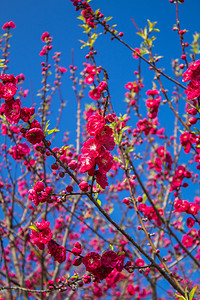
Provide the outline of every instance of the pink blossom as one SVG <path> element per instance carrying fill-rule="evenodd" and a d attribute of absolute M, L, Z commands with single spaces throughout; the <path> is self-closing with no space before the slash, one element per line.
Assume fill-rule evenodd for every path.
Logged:
<path fill-rule="evenodd" d="M 88 191 L 89 186 L 87 182 L 83 181 L 81 181 L 81 183 L 79 185 L 80 190 L 86 192 Z"/>
<path fill-rule="evenodd" d="M 104 266 L 107 267 L 115 268 L 117 264 L 117 260 L 118 258 L 116 253 L 110 250 L 111 251 L 108 251 L 104 252 L 101 258 L 101 261 Z"/>
<path fill-rule="evenodd" d="M 40 143 L 44 137 L 44 134 L 42 130 L 43 129 L 37 128 L 36 127 L 34 128 L 29 129 L 25 135 L 25 137 L 29 142 L 33 144 Z"/>
<path fill-rule="evenodd" d="M 50 36 L 49 32 L 44 32 L 41 37 L 41 40 L 44 42 L 46 42 L 46 39 Z"/>
<path fill-rule="evenodd" d="M 2 29 L 5 30 L 7 28 L 14 28 L 12 29 L 16 28 L 16 26 L 14 22 L 12 21 L 8 21 L 10 22 L 6 22 L 3 26 Z"/>
<path fill-rule="evenodd" d="M 92 84 L 94 82 L 95 76 L 90 74 L 89 75 L 88 74 L 84 80 L 84 82 L 88 84 Z"/>
<path fill-rule="evenodd" d="M 23 107 L 21 110 L 20 114 L 20 118 L 25 122 L 28 122 L 31 118 L 32 113 L 30 108 L 26 107 Z"/>
<path fill-rule="evenodd" d="M 82 153 L 84 154 L 88 154 L 90 156 L 95 158 L 99 156 L 101 151 L 101 145 L 97 139 L 93 138 L 89 138 L 83 145 L 82 149 L 81 150 Z"/>
<path fill-rule="evenodd" d="M 49 227 L 48 227 L 44 229 L 39 233 L 39 242 L 44 244 L 48 244 L 48 242 L 52 239 L 52 235 L 51 231 Z"/>
<path fill-rule="evenodd" d="M 3 82 L 4 84 L 10 82 L 14 84 L 15 86 L 16 82 L 16 79 L 13 74 L 2 74 L 1 73 L 0 78 Z"/>
<path fill-rule="evenodd" d="M 101 97 L 101 92 L 98 88 L 97 86 L 96 88 L 95 88 L 89 92 L 89 97 L 94 100 L 96 101 L 100 99 Z"/>
<path fill-rule="evenodd" d="M 96 114 L 91 115 L 88 120 L 87 125 L 87 129 L 88 133 L 92 136 L 94 136 L 97 130 L 98 129 L 99 129 L 103 128 L 105 124 L 105 120 L 103 116 L 98 113 L 94 113 Z"/>
<path fill-rule="evenodd" d="M 187 248 L 191 247 L 194 243 L 194 241 L 193 237 L 192 237 L 188 235 L 184 235 L 182 239 L 182 241 L 183 245 Z"/>
<path fill-rule="evenodd" d="M 104 150 L 99 157 L 96 158 L 96 162 L 99 167 L 99 170 L 104 172 L 108 172 L 111 168 L 113 164 L 113 157 L 109 151 L 108 150 Z"/>
<path fill-rule="evenodd" d="M 133 57 L 137 59 L 140 57 L 136 54 L 138 54 L 140 55 L 140 49 L 139 48 L 135 48 L 134 51 L 136 52 L 133 52 Z"/>
<path fill-rule="evenodd" d="M 68 72 L 66 71 L 68 70 L 64 67 L 59 67 L 59 71 L 62 73 Z"/>
<path fill-rule="evenodd" d="M 34 186 L 34 190 L 37 192 L 39 192 L 43 191 L 45 187 L 44 182 L 40 181 L 37 181 Z"/>
<path fill-rule="evenodd" d="M 30 151 L 30 150 L 29 146 L 25 143 L 19 143 L 19 144 L 14 146 L 9 150 L 9 154 L 14 158 L 12 159 L 19 160 L 23 159 L 25 155 L 29 155 Z"/>
<path fill-rule="evenodd" d="M 108 181 L 106 174 L 101 172 L 98 170 L 96 172 L 96 181 L 101 187 L 101 188 L 105 189 L 108 184 L 107 179 Z"/>
<path fill-rule="evenodd" d="M 89 252 L 85 257 L 83 257 L 82 261 L 86 268 L 86 270 L 92 273 L 97 269 L 100 268 L 102 264 L 100 259 L 100 255 L 97 253 L 93 252 Z"/>
<path fill-rule="evenodd" d="M 15 84 L 11 82 L 7 82 L 1 90 L 2 94 L 2 98 L 3 98 L 7 101 L 11 100 L 12 98 L 13 100 L 14 95 L 15 95 L 18 88 L 17 88 Z"/>
<path fill-rule="evenodd" d="M 20 119 L 21 107 L 21 102 L 18 98 L 17 100 L 14 100 L 6 101 L 4 105 L 4 113 L 6 117 L 6 118 L 10 124 L 16 124 L 18 123 Z"/>
<path fill-rule="evenodd" d="M 81 165 L 79 169 L 79 172 L 82 173 L 83 173 L 91 169 L 95 166 L 95 158 L 92 157 L 87 154 L 83 154 L 85 155 L 79 155 L 78 160 L 80 161 Z"/>

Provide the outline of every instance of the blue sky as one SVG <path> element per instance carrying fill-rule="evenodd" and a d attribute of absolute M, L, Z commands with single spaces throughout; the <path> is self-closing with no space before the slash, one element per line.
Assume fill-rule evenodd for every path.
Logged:
<path fill-rule="evenodd" d="M 32 84 L 34 96 L 41 86 L 41 69 L 40 64 L 42 60 L 39 54 L 42 47 L 42 43 L 40 37 L 44 31 L 49 31 L 53 38 L 53 47 L 52 56 L 54 51 L 58 51 L 62 52 L 61 65 L 67 67 L 71 64 L 71 49 L 74 48 L 74 61 L 80 72 L 82 69 L 82 65 L 86 51 L 80 49 L 80 42 L 77 40 L 85 38 L 79 25 L 80 21 L 76 19 L 79 14 L 69 0 L 41 0 L 43 1 L 23 0 L 18 1 L 12 0 L 8 4 L 4 0 L 1 4 L 1 25 L 10 20 L 16 22 L 16 29 L 12 30 L 13 36 L 11 40 L 10 72 L 16 75 L 23 72 L 26 77 L 24 88 L 30 89 Z M 106 16 L 113 16 L 113 18 L 109 23 L 118 25 L 116 30 L 124 32 L 124 40 L 134 47 L 138 47 L 141 41 L 140 37 L 136 35 L 136 30 L 131 20 L 133 17 L 139 28 L 143 28 L 147 23 L 147 19 L 158 22 L 157 26 L 160 30 L 160 33 L 156 33 L 157 39 L 155 43 L 154 53 L 164 56 L 160 63 L 165 68 L 168 74 L 172 74 L 170 65 L 172 58 L 180 57 L 181 53 L 181 49 L 178 42 L 179 38 L 176 32 L 171 31 L 175 21 L 175 5 L 170 4 L 168 0 L 141 1 L 129 0 L 124 2 L 117 0 L 96 0 L 91 2 L 94 9 L 100 8 L 101 12 Z M 124 85 L 127 82 L 135 79 L 133 72 L 137 67 L 137 62 L 132 57 L 131 53 L 116 41 L 110 41 L 110 37 L 102 35 L 96 43 L 96 48 L 98 51 L 97 64 L 101 65 L 108 71 L 110 88 L 115 110 L 119 108 L 119 102 L 123 101 L 125 92 Z M 180 7 L 181 29 L 187 28 L 190 32 L 185 35 L 187 41 L 191 41 L 193 32 L 198 31 L 199 27 L 199 12 L 200 4 L 198 0 L 190 0 L 179 6 Z M 62 90 L 64 99 L 70 104 L 70 110 L 76 109 L 75 101 L 71 86 L 68 73 L 64 75 Z M 142 64 L 142 75 L 147 79 L 144 83 L 147 89 L 152 87 L 152 72 L 148 72 L 148 67 Z M 30 96 L 24 100 L 24 105 L 28 106 L 30 102 Z M 69 125 L 69 130 L 74 128 L 75 117 Z M 37 100 L 36 95 L 33 100 Z M 89 99 L 85 98 L 85 102 Z"/>

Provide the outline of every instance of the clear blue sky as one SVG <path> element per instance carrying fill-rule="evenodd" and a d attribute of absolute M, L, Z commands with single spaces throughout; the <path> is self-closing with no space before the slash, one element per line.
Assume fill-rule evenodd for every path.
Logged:
<path fill-rule="evenodd" d="M 26 0 L 10 0 L 8 5 L 7 1 L 2 1 L 1 6 L 1 13 L 0 26 L 10 20 L 16 22 L 16 29 L 12 30 L 13 34 L 11 41 L 10 72 L 16 75 L 20 73 L 24 73 L 26 77 L 24 87 L 30 89 L 32 81 L 34 96 L 41 86 L 40 63 L 42 60 L 38 54 L 43 46 L 40 37 L 44 31 L 49 31 L 53 38 L 53 52 L 58 51 L 62 52 L 62 57 L 61 64 L 67 68 L 71 63 L 71 49 L 74 48 L 74 61 L 80 72 L 82 68 L 82 63 L 84 59 L 85 51 L 80 50 L 80 43 L 77 39 L 85 39 L 78 24 L 81 22 L 75 18 L 79 15 L 75 10 L 70 0 L 44 0 L 40 1 Z M 177 33 L 172 31 L 172 26 L 175 22 L 175 5 L 170 4 L 168 0 L 155 0 L 151 1 L 147 0 L 140 1 L 132 0 L 123 1 L 115 0 L 95 0 L 90 3 L 94 9 L 100 8 L 101 12 L 106 16 L 113 16 L 113 18 L 109 23 L 118 25 L 116 30 L 124 32 L 124 40 L 134 47 L 140 46 L 141 38 L 135 34 L 136 30 L 130 18 L 133 17 L 139 27 L 144 28 L 148 19 L 158 22 L 157 26 L 161 31 L 157 35 L 154 52 L 165 57 L 160 61 L 170 75 L 171 71 L 170 66 L 172 57 L 175 58 L 180 57 L 181 51 L 178 39 Z M 101 36 L 97 42 L 96 47 L 99 53 L 96 62 L 108 70 L 111 93 L 115 110 L 124 97 L 124 84 L 128 81 L 134 80 L 133 72 L 137 67 L 137 61 L 133 60 L 130 52 L 115 41 L 111 42 L 109 36 L 105 37 Z M 200 4 L 199 0 L 186 0 L 184 4 L 180 6 L 181 27 L 189 30 L 186 36 L 186 41 L 191 41 L 192 37 L 192 33 L 199 30 L 199 14 Z M 70 110 L 75 108 L 75 103 L 68 72 L 64 77 L 62 89 L 64 97 L 70 105 Z M 143 64 L 143 74 L 147 79 L 150 74 L 150 78 L 144 82 L 147 89 L 152 87 L 152 77 L 147 67 Z M 74 128 L 75 117 L 69 125 L 69 131 Z M 23 101 L 24 106 L 29 106 L 30 97 Z M 85 102 L 89 99 L 85 98 Z"/>

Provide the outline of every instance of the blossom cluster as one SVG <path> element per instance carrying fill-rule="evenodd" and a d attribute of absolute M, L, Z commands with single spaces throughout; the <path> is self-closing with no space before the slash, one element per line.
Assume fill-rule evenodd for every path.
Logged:
<path fill-rule="evenodd" d="M 30 237 L 32 240 L 33 244 L 37 246 L 40 250 L 44 250 L 45 249 L 45 245 L 47 245 L 49 252 L 54 259 L 54 261 L 56 261 L 60 263 L 64 262 L 66 259 L 66 250 L 63 246 L 59 245 L 53 240 L 52 239 L 52 233 L 50 227 L 49 229 L 50 222 L 43 220 L 40 222 L 35 222 L 34 226 L 31 226 L 31 232 Z"/>
<path fill-rule="evenodd" d="M 150 207 L 145 204 L 146 203 L 142 203 L 138 205 L 138 210 L 142 212 L 146 218 L 147 217 L 151 222 L 151 220 L 155 221 L 157 226 L 161 226 L 161 221 L 158 216 L 156 212 L 153 207 Z M 159 209 L 157 209 L 157 210 L 162 217 L 163 214 L 163 209 L 161 208 Z"/>
<path fill-rule="evenodd" d="M 125 256 L 124 252 L 114 253 L 116 252 L 110 250 L 110 251 L 105 251 L 101 257 L 97 252 L 92 252 L 88 253 L 84 258 L 83 256 L 82 262 L 85 266 L 87 271 L 89 272 L 95 277 L 96 281 L 100 281 L 104 279 L 115 269 L 120 272 L 123 270 L 124 264 Z"/>
<path fill-rule="evenodd" d="M 175 198 L 174 203 L 175 212 L 181 213 L 182 212 L 186 212 L 187 214 L 196 215 L 197 215 L 200 209 L 200 205 L 197 203 L 191 203 L 186 200 L 180 200 L 179 198 Z"/>
<path fill-rule="evenodd" d="M 181 166 L 177 166 L 177 168 L 175 172 L 175 175 L 174 175 L 171 183 L 170 190 L 171 191 L 175 190 L 181 186 L 184 178 L 188 178 L 188 179 L 192 177 L 192 175 L 190 171 L 186 170 L 186 168 L 184 166 L 180 165 Z"/>
<path fill-rule="evenodd" d="M 100 73 L 101 71 L 101 69 L 100 68 L 96 68 L 96 67 L 88 63 L 86 64 L 85 62 L 84 66 L 85 65 L 84 71 L 83 71 L 85 79 L 84 80 L 85 83 L 87 84 L 91 84 L 93 83 L 95 79 L 95 75 Z"/>
<path fill-rule="evenodd" d="M 159 106 L 161 101 L 161 97 L 157 95 L 159 95 L 159 91 L 155 89 L 156 90 L 149 90 L 145 93 L 149 96 L 151 96 L 151 98 L 148 98 L 146 101 L 146 105 L 148 109 L 147 116 L 151 119 L 155 119 L 157 117 L 158 111 Z"/>
<path fill-rule="evenodd" d="M 57 200 L 56 196 L 53 196 L 52 193 L 52 187 L 47 186 L 46 188 L 44 184 L 42 181 L 37 181 L 33 188 L 28 190 L 29 195 L 28 197 L 29 201 L 31 201 L 37 206 L 40 204 L 47 202 L 47 203 L 51 203 Z"/>
<path fill-rule="evenodd" d="M 107 83 L 105 81 L 101 81 L 103 82 L 100 82 L 100 84 L 89 92 L 89 97 L 94 100 L 96 101 L 100 99 L 103 91 L 107 88 Z"/>
<path fill-rule="evenodd" d="M 81 13 L 84 18 L 85 22 L 89 27 L 93 28 L 95 27 L 94 12 L 91 7 L 86 1 L 78 0 L 69 0 L 72 1 L 74 6 L 75 6 L 77 11 L 81 8 L 82 9 Z M 102 17 L 103 19 L 103 14 L 100 13 L 100 11 L 97 12 L 97 17 L 101 19 Z"/>
<path fill-rule="evenodd" d="M 109 151 L 114 150 L 115 144 L 113 134 L 113 130 L 106 124 L 106 120 L 103 116 L 98 113 L 95 113 L 89 117 L 87 124 L 87 131 L 90 137 L 83 145 L 81 150 L 81 154 L 78 159 L 79 159 L 81 165 L 79 169 L 80 173 L 88 172 L 89 175 L 92 176 L 96 175 L 96 180 L 99 185 L 104 189 L 108 185 L 106 173 L 111 169 L 113 162 L 113 157 Z M 96 171 L 96 164 L 99 167 Z"/>
<path fill-rule="evenodd" d="M 27 129 L 22 128 L 21 131 L 22 135 L 31 143 L 33 144 L 40 143 L 44 137 L 44 134 L 38 121 L 34 120 L 30 123 L 30 118 L 34 115 L 35 111 L 34 107 L 30 108 L 26 107 L 21 108 L 21 103 L 20 99 L 14 99 L 14 97 L 17 91 L 16 80 L 16 78 L 11 74 L 12 75 L 7 74 L 3 75 L 3 73 L 0 77 L 0 78 L 2 82 L 0 82 L 0 98 L 2 98 L 6 101 L 2 105 L 0 111 L 1 114 L 4 114 L 7 120 L 10 124 L 17 124 L 21 118 L 22 122 L 23 121 L 28 123 L 30 127 L 31 128 Z"/>
<path fill-rule="evenodd" d="M 42 41 L 47 44 L 45 46 L 44 45 L 39 55 L 41 56 L 45 56 L 43 55 L 47 54 L 48 51 L 52 49 L 53 46 L 51 45 L 52 41 L 52 37 L 50 36 L 49 32 L 44 32 L 41 37 Z"/>
<path fill-rule="evenodd" d="M 189 65 L 189 67 L 183 75 L 183 81 L 186 82 L 190 80 L 190 81 L 185 92 L 187 94 L 187 98 L 190 100 L 192 100 L 200 96 L 200 60 L 196 60 L 198 61 L 191 62 Z"/>

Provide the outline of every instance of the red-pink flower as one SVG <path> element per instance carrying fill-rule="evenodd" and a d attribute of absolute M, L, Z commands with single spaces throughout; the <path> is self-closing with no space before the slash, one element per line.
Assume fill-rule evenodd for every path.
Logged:
<path fill-rule="evenodd" d="M 39 242 L 44 244 L 48 244 L 48 243 L 52 238 L 52 233 L 49 227 L 46 228 L 42 230 L 41 231 L 39 234 Z"/>
<path fill-rule="evenodd" d="M 44 133 L 43 133 L 42 129 L 38 128 L 34 127 L 36 128 L 32 128 L 30 129 L 26 132 L 25 137 L 29 142 L 33 144 L 40 143 L 44 137 Z"/>
<path fill-rule="evenodd" d="M 137 258 L 135 261 L 135 265 L 141 267 L 145 265 L 143 264 L 145 264 L 143 259 L 141 259 Z"/>
<path fill-rule="evenodd" d="M 19 143 L 19 144 L 14 146 L 9 150 L 9 154 L 14 158 L 12 159 L 19 160 L 23 159 L 25 155 L 29 155 L 30 151 L 30 150 L 29 146 L 25 143 Z"/>
<path fill-rule="evenodd" d="M 68 72 L 66 71 L 68 70 L 64 67 L 59 67 L 59 71 L 62 73 Z"/>
<path fill-rule="evenodd" d="M 192 217 L 188 217 L 190 218 L 187 218 L 187 225 L 190 229 L 191 228 L 195 225 L 195 221 Z"/>
<path fill-rule="evenodd" d="M 102 265 L 100 258 L 101 260 L 101 258 L 99 254 L 94 252 L 90 252 L 84 257 L 83 257 L 82 261 L 86 268 L 86 270 L 92 273 Z"/>
<path fill-rule="evenodd" d="M 133 52 L 133 57 L 137 59 L 140 57 L 136 54 L 138 54 L 140 55 L 140 49 L 139 48 L 135 48 L 134 51 L 136 52 Z"/>
<path fill-rule="evenodd" d="M 17 88 L 15 84 L 11 82 L 7 82 L 1 90 L 2 94 L 2 98 L 3 98 L 7 101 L 11 100 L 12 98 L 13 100 L 14 95 L 15 95 L 18 88 Z"/>
<path fill-rule="evenodd" d="M 101 258 L 101 263 L 102 261 L 103 266 L 107 267 L 114 268 L 116 267 L 118 258 L 117 254 L 113 251 L 109 250 L 111 251 L 108 251 L 104 252 L 104 253 Z"/>
<path fill-rule="evenodd" d="M 188 80 L 192 80 L 195 81 L 193 82 L 198 84 L 200 80 L 200 60 L 196 60 L 198 61 L 192 62 L 190 63 L 188 68 L 183 74 L 183 82 L 190 81 Z"/>
<path fill-rule="evenodd" d="M 90 74 L 88 75 L 87 75 L 84 81 L 84 82 L 88 84 L 92 84 L 94 82 L 95 76 L 91 74 Z"/>
<path fill-rule="evenodd" d="M 57 244 L 54 240 L 50 240 L 48 243 L 48 246 L 49 252 L 54 259 L 54 261 L 56 261 L 60 263 L 63 263 L 66 259 L 66 251 L 65 247 L 62 246 Z"/>
<path fill-rule="evenodd" d="M 80 190 L 86 192 L 88 191 L 89 186 L 87 182 L 83 181 L 81 181 L 81 183 L 79 185 Z"/>
<path fill-rule="evenodd" d="M 33 122 L 32 122 L 30 127 L 33 128 L 40 128 L 41 130 L 41 126 L 40 123 L 36 120 L 34 118 Z"/>
<path fill-rule="evenodd" d="M 96 113 L 92 115 L 91 115 L 88 120 L 87 126 L 87 130 L 90 135 L 93 136 L 94 136 L 97 130 L 103 128 L 105 124 L 105 120 L 103 116 L 97 113 Z"/>
<path fill-rule="evenodd" d="M 6 22 L 3 26 L 2 29 L 5 30 L 7 28 L 14 28 L 12 29 L 16 28 L 16 26 L 14 22 L 12 21 L 8 21 L 10 22 Z"/>
<path fill-rule="evenodd" d="M 27 107 L 23 107 L 21 110 L 20 117 L 24 122 L 28 122 L 31 118 L 32 113 L 31 109 Z"/>
<path fill-rule="evenodd" d="M 47 39 L 50 35 L 50 33 L 48 32 L 44 32 L 41 37 L 41 39 L 44 43 L 46 41 L 46 37 Z"/>
<path fill-rule="evenodd" d="M 188 235 L 184 235 L 182 239 L 182 241 L 183 245 L 187 248 L 191 247 L 194 243 L 193 237 L 192 237 Z"/>
<path fill-rule="evenodd" d="M 18 98 L 17 100 L 14 100 L 6 101 L 4 105 L 4 113 L 8 122 L 11 124 L 16 124 L 18 123 L 20 119 L 21 106 L 21 102 Z"/>
<path fill-rule="evenodd" d="M 39 192 L 43 191 L 45 187 L 44 182 L 40 181 L 37 181 L 34 186 L 34 190 L 37 192 Z"/>
<path fill-rule="evenodd" d="M 101 97 L 101 92 L 98 88 L 97 86 L 96 88 L 95 88 L 89 92 L 89 97 L 94 100 L 96 101 L 100 99 Z"/>
<path fill-rule="evenodd" d="M 107 126 L 101 127 L 103 128 L 97 129 L 96 133 L 95 131 L 95 136 L 99 143 L 101 143 L 103 145 L 108 142 L 111 138 L 113 134 L 113 131 L 111 127 L 110 129 L 110 127 L 106 125 Z"/>
<path fill-rule="evenodd" d="M 101 151 L 101 145 L 97 139 L 93 138 L 89 138 L 83 145 L 82 149 L 81 150 L 82 153 L 84 154 L 88 154 L 90 156 L 95 158 L 99 156 Z"/>
<path fill-rule="evenodd" d="M 56 252 L 54 256 L 54 261 L 56 261 L 60 263 L 60 264 L 64 262 L 66 259 L 66 251 L 65 247 L 64 247 L 60 245 L 56 248 Z"/>
<path fill-rule="evenodd" d="M 200 60 L 198 60 L 189 64 L 189 67 L 183 75 L 183 81 L 185 82 L 191 80 L 186 89 L 185 92 L 187 94 L 187 98 L 190 100 L 192 100 L 195 98 L 200 96 Z"/>
<path fill-rule="evenodd" d="M 100 92 L 103 92 L 107 87 L 107 82 L 105 81 L 101 81 L 99 84 L 98 88 Z"/>
<path fill-rule="evenodd" d="M 33 241 L 34 244 L 39 247 L 40 250 L 43 250 L 44 248 L 44 244 L 47 244 L 52 238 L 52 234 L 50 228 L 49 229 L 50 222 L 43 220 L 40 222 L 35 222 L 35 226 L 37 227 L 37 231 L 36 231 L 33 229 L 31 229 L 31 233 L 30 236 Z"/>
<path fill-rule="evenodd" d="M 29 189 L 28 191 L 29 195 L 28 196 L 28 200 L 33 202 L 35 206 L 37 206 L 41 203 L 40 202 L 37 192 L 33 189 Z"/>
<path fill-rule="evenodd" d="M 13 74 L 1 74 L 0 77 L 1 81 L 2 80 L 4 84 L 8 82 L 12 82 L 10 83 L 16 84 L 16 79 Z"/>
<path fill-rule="evenodd" d="M 95 158 L 90 156 L 91 155 L 85 154 L 83 155 L 79 155 L 78 160 L 80 161 L 81 165 L 79 169 L 79 172 L 82 173 L 83 173 L 91 169 L 95 166 Z"/>
<path fill-rule="evenodd" d="M 96 162 L 98 166 L 100 171 L 103 172 L 108 172 L 111 168 L 113 164 L 113 157 L 109 151 L 108 150 L 104 150 L 100 156 L 96 158 Z"/>
<path fill-rule="evenodd" d="M 105 187 L 109 185 L 108 184 L 107 179 L 108 181 L 106 174 L 101 172 L 98 170 L 96 172 L 96 181 L 103 189 L 107 188 Z"/>

